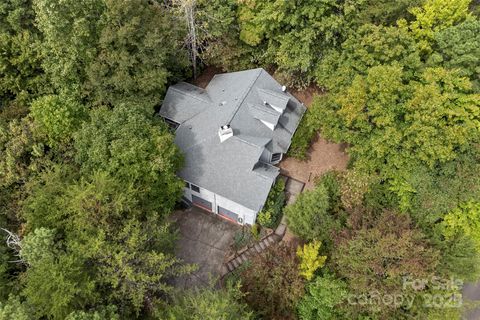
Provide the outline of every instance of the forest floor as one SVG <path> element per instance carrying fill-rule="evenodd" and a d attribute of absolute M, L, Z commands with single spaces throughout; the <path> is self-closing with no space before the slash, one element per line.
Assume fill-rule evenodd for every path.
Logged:
<path fill-rule="evenodd" d="M 314 187 L 315 178 L 330 170 L 342 170 L 346 169 L 349 157 L 345 151 L 346 145 L 342 144 L 331 143 L 324 139 L 319 134 L 308 151 L 308 155 L 305 161 L 300 160 L 290 157 L 285 157 L 281 162 L 279 166 L 283 174 L 305 183 L 305 189 L 311 189 Z M 308 108 L 311 104 L 315 95 L 323 94 L 319 87 L 312 85 L 302 90 L 289 90 L 297 99 L 305 104 Z M 208 84 L 215 74 L 222 73 L 221 69 L 213 67 L 207 67 L 192 83 L 200 87 L 205 88 Z"/>

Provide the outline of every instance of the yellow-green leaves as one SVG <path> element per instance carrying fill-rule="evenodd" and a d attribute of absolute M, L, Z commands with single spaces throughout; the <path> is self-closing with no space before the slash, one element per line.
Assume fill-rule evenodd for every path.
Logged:
<path fill-rule="evenodd" d="M 299 264 L 300 273 L 306 280 L 310 280 L 313 278 L 315 271 L 324 266 L 327 256 L 320 256 L 319 251 L 321 246 L 321 242 L 314 240 L 313 242 L 309 243 L 297 248 L 297 255 L 300 260 L 300 266 Z"/>

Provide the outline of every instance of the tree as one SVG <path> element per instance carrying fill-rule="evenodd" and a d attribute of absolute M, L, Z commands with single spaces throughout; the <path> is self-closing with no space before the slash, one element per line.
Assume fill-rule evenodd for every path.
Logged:
<path fill-rule="evenodd" d="M 370 24 L 365 24 L 360 27 L 344 41 L 339 49 L 330 49 L 320 61 L 315 71 L 315 75 L 316 81 L 320 86 L 325 87 L 331 92 L 342 91 L 344 88 L 349 86 L 357 75 L 365 76 L 372 67 L 384 65 L 393 65 L 402 67 L 403 72 L 411 75 L 423 69 L 423 65 L 415 38 L 412 35 L 406 28 L 402 28 L 390 26 L 381 26 Z"/>
<path fill-rule="evenodd" d="M 159 319 L 184 320 L 215 320 L 219 319 L 226 320 L 235 320 L 252 319 L 253 315 L 248 309 L 246 305 L 240 300 L 245 296 L 240 290 L 240 285 L 227 282 L 226 288 L 219 290 L 211 288 L 196 289 L 184 292 L 178 297 L 176 297 L 173 303 L 167 307 L 166 312 L 160 310 L 159 314 L 166 314 L 166 316 L 160 316 Z"/>
<path fill-rule="evenodd" d="M 8 320 L 12 319 L 21 320 L 31 320 L 31 310 L 26 304 L 21 302 L 20 297 L 11 295 L 6 302 L 0 302 L 0 320 Z"/>
<path fill-rule="evenodd" d="M 462 234 L 472 239 L 476 245 L 479 253 L 480 253 L 480 203 L 471 201 L 471 202 L 464 203 L 455 209 L 445 215 L 442 223 L 444 229 L 443 234 L 448 239 L 454 237 L 458 234 Z"/>
<path fill-rule="evenodd" d="M 40 132 L 46 135 L 49 145 L 53 147 L 68 143 L 72 138 L 74 133 L 80 126 L 82 121 L 86 120 L 87 114 L 85 107 L 80 104 L 76 101 L 67 97 L 60 95 L 49 95 L 36 99 L 31 105 L 31 114 L 34 120 L 37 124 Z"/>
<path fill-rule="evenodd" d="M 297 255 L 300 260 L 300 273 L 308 282 L 313 278 L 315 271 L 324 266 L 327 256 L 319 256 L 319 251 L 321 246 L 321 242 L 315 241 L 297 248 Z"/>
<path fill-rule="evenodd" d="M 344 318 L 345 314 L 341 307 L 338 306 L 346 299 L 348 293 L 346 283 L 341 280 L 337 279 L 331 275 L 328 274 L 316 277 L 313 282 L 307 285 L 306 293 L 298 305 L 298 312 L 300 320 L 329 319 L 339 319 Z"/>
<path fill-rule="evenodd" d="M 466 19 L 470 15 L 468 6 L 472 0 L 455 0 L 446 2 L 441 0 L 426 0 L 422 7 L 416 7 L 411 9 L 410 12 L 415 16 L 415 20 L 411 23 L 410 28 L 415 37 L 419 40 L 419 44 L 420 48 L 428 53 L 431 51 L 431 44 L 434 38 L 435 33 L 451 26 Z"/>
<path fill-rule="evenodd" d="M 83 85 L 86 79 L 86 67 L 91 64 L 97 53 L 98 40 L 100 31 L 98 25 L 105 6 L 103 0 L 88 0 L 80 2 L 73 0 L 32 0 L 36 16 L 36 20 L 39 30 L 43 33 L 42 49 L 45 56 L 43 67 L 55 89 L 67 91 L 77 97 L 85 96 Z"/>
<path fill-rule="evenodd" d="M 478 67 L 480 60 L 480 19 L 469 18 L 463 22 L 435 33 L 435 40 L 434 53 L 430 59 L 432 64 L 437 62 L 450 69 L 456 69 L 460 70 L 459 74 L 468 77 L 475 85 L 476 92 L 480 89 L 479 86 L 480 71 Z"/>
<path fill-rule="evenodd" d="M 435 250 L 422 233 L 413 227 L 411 220 L 407 215 L 393 212 L 384 212 L 379 217 L 375 217 L 371 222 L 350 233 L 346 233 L 337 245 L 332 255 L 332 260 L 338 273 L 345 278 L 349 286 L 350 291 L 359 294 L 385 293 L 392 294 L 402 292 L 402 277 L 408 275 L 416 280 L 434 274 L 439 258 L 439 252 Z M 383 307 L 381 311 L 387 313 L 393 310 Z M 371 308 L 373 312 L 376 307 L 366 305 L 365 308 Z"/>
<path fill-rule="evenodd" d="M 183 182 L 175 175 L 181 163 L 181 157 L 177 148 L 173 142 L 173 136 L 161 120 L 150 115 L 150 112 L 123 104 L 111 110 L 107 108 L 99 108 L 91 113 L 91 122 L 85 123 L 75 136 L 76 160 L 81 167 L 82 174 L 89 175 L 96 171 L 103 171 L 115 177 L 120 181 L 137 189 L 136 197 L 147 213 L 153 210 L 162 214 L 170 213 L 174 205 L 181 195 L 183 186 Z"/>
<path fill-rule="evenodd" d="M 276 245 L 268 248 L 264 255 L 255 256 L 252 260 L 250 266 L 241 273 L 242 291 L 246 293 L 245 300 L 252 309 L 261 316 L 269 319 L 278 318 L 289 318 L 293 317 L 296 305 L 304 293 L 304 282 L 298 271 L 298 259 L 294 248 L 287 245 Z"/>
<path fill-rule="evenodd" d="M 314 190 L 306 191 L 299 195 L 295 202 L 285 208 L 285 213 L 288 223 L 289 228 L 296 234 L 306 240 L 310 240 L 317 239 L 323 242 L 330 243 L 331 239 L 331 233 L 339 227 L 339 224 L 335 217 L 330 214 L 329 209 L 329 197 L 326 188 L 320 183 Z"/>
<path fill-rule="evenodd" d="M 87 302 L 91 303 L 95 301 L 96 294 L 94 289 L 94 283 L 88 272 L 82 267 L 85 262 L 83 257 L 67 254 L 61 249 L 54 239 L 55 235 L 54 231 L 42 228 L 36 229 L 23 239 L 21 254 L 29 266 L 25 274 L 24 283 L 25 287 L 22 293 L 26 298 L 29 305 L 33 306 L 37 317 L 44 317 L 63 318 L 75 309 L 83 307 Z"/>
<path fill-rule="evenodd" d="M 285 1 L 260 1 L 250 0 L 239 3 L 238 19 L 240 30 L 240 39 L 250 46 L 254 46 L 264 53 L 261 63 L 265 65 L 276 64 L 279 68 L 280 72 L 285 74 L 286 80 L 304 85 L 312 79 L 312 71 L 325 49 L 334 47 L 343 41 L 350 28 L 350 18 L 355 16 L 358 5 L 335 1 L 323 1 L 311 0 L 300 3 Z"/>
<path fill-rule="evenodd" d="M 121 2 L 110 0 L 106 0 L 104 10 L 98 22 L 99 28 L 98 45 L 95 50 L 96 55 L 86 67 L 86 83 L 87 91 L 92 93 L 92 99 L 95 105 L 105 104 L 112 106 L 121 103 L 135 103 L 152 112 L 155 105 L 159 104 L 166 88 L 167 81 L 178 79 L 179 74 L 172 72 L 186 66 L 186 57 L 180 46 L 180 41 L 183 30 L 179 28 L 177 21 L 173 20 L 171 12 L 164 6 L 145 0 L 130 0 Z"/>
<path fill-rule="evenodd" d="M 1 109 L 10 109 L 10 113 L 7 118 L 15 118 L 24 114 L 29 101 L 44 90 L 45 79 L 41 64 L 43 57 L 40 49 L 41 35 L 34 22 L 35 18 L 30 0 L 4 0 L 0 6 L 0 106 L 0 110 L 4 116 L 7 116 L 7 112 Z"/>

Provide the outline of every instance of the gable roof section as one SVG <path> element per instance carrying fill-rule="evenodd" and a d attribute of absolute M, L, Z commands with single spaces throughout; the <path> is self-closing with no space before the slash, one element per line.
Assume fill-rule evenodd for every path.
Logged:
<path fill-rule="evenodd" d="M 261 104 L 256 104 L 248 103 L 248 106 L 250 114 L 256 119 L 265 121 L 274 125 L 276 125 L 281 115 L 282 114 L 278 112 L 271 107 L 267 105 Z"/>
<path fill-rule="evenodd" d="M 289 101 L 289 96 L 282 91 L 280 92 L 275 91 L 267 89 L 259 88 L 258 91 L 259 97 L 264 101 L 273 106 L 282 110 L 285 110 Z"/>
<path fill-rule="evenodd" d="M 174 121 L 178 123 L 182 123 L 187 120 L 207 109 L 212 102 L 210 98 L 205 90 L 184 82 L 179 83 L 171 86 L 168 89 L 159 114 L 164 117 Z"/>

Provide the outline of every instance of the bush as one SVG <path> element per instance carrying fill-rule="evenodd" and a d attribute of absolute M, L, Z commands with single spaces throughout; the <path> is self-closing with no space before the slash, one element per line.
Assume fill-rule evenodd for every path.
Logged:
<path fill-rule="evenodd" d="M 339 220 L 330 213 L 330 198 L 324 184 L 320 184 L 313 190 L 304 192 L 299 195 L 296 202 L 286 207 L 285 212 L 287 219 L 289 228 L 297 235 L 306 240 L 310 240 L 317 239 L 325 243 L 331 243 L 331 233 L 339 227 Z"/>
<path fill-rule="evenodd" d="M 301 160 L 306 160 L 308 151 L 312 143 L 316 137 L 319 130 L 321 126 L 320 117 L 321 116 L 320 112 L 321 110 L 319 100 L 320 102 L 320 97 L 316 97 L 313 102 L 311 106 L 307 110 L 302 119 L 292 139 L 292 143 L 288 152 L 288 155 Z"/>
<path fill-rule="evenodd" d="M 258 255 L 251 259 L 251 265 L 241 273 L 242 289 L 246 294 L 245 299 L 252 309 L 263 319 L 290 319 L 295 317 L 295 309 L 298 302 L 304 294 L 304 281 L 299 272 L 299 261 L 294 248 L 286 245 L 275 245 L 268 248 L 262 255 Z"/>
<path fill-rule="evenodd" d="M 274 228 L 277 226 L 281 219 L 285 202 L 285 181 L 282 179 L 278 179 L 275 184 L 272 188 L 267 199 L 265 206 L 259 214 L 258 213 L 257 222 L 262 226 L 268 228 Z"/>
<path fill-rule="evenodd" d="M 297 248 L 297 255 L 300 260 L 300 273 L 305 279 L 309 281 L 313 278 L 315 271 L 324 266 L 327 257 L 319 255 L 320 248 L 322 243 L 317 241 L 312 242 L 304 245 Z"/>

